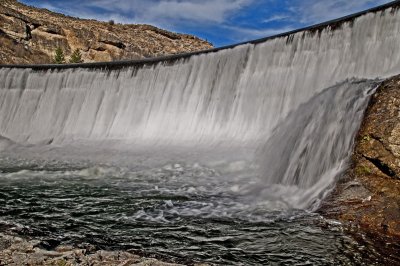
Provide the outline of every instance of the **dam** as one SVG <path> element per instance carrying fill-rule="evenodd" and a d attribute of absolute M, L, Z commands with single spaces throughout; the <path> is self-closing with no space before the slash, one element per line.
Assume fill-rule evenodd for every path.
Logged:
<path fill-rule="evenodd" d="M 400 73 L 400 1 L 395 2 L 337 20 L 276 36 L 208 51 L 137 61 L 64 65 L 0 66 L 0 192 L 3 196 L 0 221 L 29 227 L 43 239 L 54 238 L 71 243 L 87 242 L 105 248 L 122 248 L 147 249 L 176 258 L 188 257 L 213 263 L 254 265 L 282 261 L 290 262 L 333 263 L 337 258 L 342 264 L 356 262 L 364 250 L 332 224 L 312 212 L 329 192 L 348 165 L 355 137 L 371 95 L 383 79 Z M 328 246 L 321 234 L 320 223 L 329 223 L 329 229 L 325 233 L 332 242 Z M 323 258 L 313 251 L 323 248 L 328 254 Z M 275 248 L 282 242 L 287 243 L 285 252 Z M 353 258 L 344 253 L 349 249 L 357 255 Z M 312 245 L 303 247 L 302 236 Z M 24 198 L 16 202 L 16 190 Z M 182 240 L 187 248 L 179 247 Z M 370 261 L 376 260 L 372 251 Z M 252 245 L 247 245 L 250 237 Z"/>

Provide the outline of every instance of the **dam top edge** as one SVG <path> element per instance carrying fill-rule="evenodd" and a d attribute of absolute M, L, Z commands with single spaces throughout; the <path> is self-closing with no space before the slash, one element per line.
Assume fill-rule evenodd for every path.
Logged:
<path fill-rule="evenodd" d="M 278 34 L 271 36 L 220 47 L 192 52 L 169 55 L 159 57 L 147 58 L 136 60 L 108 61 L 110 62 L 96 62 L 72 64 L 18 64 L 0 65 L 0 68 L 14 68 L 38 70 L 67 69 L 78 68 L 107 69 L 119 69 L 127 67 L 138 66 L 149 64 L 156 64 L 162 62 L 171 62 L 203 54 L 215 53 L 224 50 L 232 49 L 239 46 L 249 44 L 255 45 L 279 38 L 289 37 L 297 33 L 310 31 L 315 32 L 320 31 L 330 26 L 334 26 L 334 28 L 338 28 L 344 23 L 351 21 L 366 14 L 379 12 L 391 8 L 400 8 L 400 0 L 396 0 L 391 2 L 359 12 L 335 19 L 309 26 Z"/>

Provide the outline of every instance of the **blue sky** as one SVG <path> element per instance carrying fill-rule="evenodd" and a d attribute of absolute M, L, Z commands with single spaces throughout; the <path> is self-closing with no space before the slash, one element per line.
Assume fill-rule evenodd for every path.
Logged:
<path fill-rule="evenodd" d="M 113 20 L 118 23 L 141 23 L 150 24 L 165 29 L 177 32 L 193 34 L 211 42 L 217 47 L 264 37 L 288 31 L 339 17 L 389 2 L 391 0 L 20 0 L 24 3 L 77 17 L 90 18 L 106 21 Z"/>

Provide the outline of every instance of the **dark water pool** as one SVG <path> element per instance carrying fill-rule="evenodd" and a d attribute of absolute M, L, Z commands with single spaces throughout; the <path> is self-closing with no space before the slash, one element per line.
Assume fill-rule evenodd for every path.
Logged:
<path fill-rule="evenodd" d="M 212 169 L 198 165 L 169 164 L 155 169 L 138 170 L 123 168 L 80 165 L 40 165 L 27 162 L 18 162 L 3 159 L 0 171 L 0 223 L 9 225 L 9 232 L 43 240 L 44 246 L 49 248 L 60 243 L 79 246 L 92 245 L 99 249 L 123 249 L 158 257 L 168 261 L 185 263 L 202 262 L 225 265 L 382 265 L 386 262 L 382 255 L 367 240 L 361 243 L 351 236 L 345 234 L 341 225 L 337 222 L 326 220 L 317 214 L 299 210 L 281 210 L 260 204 L 255 206 L 247 203 L 236 193 L 238 185 L 232 184 Z"/>

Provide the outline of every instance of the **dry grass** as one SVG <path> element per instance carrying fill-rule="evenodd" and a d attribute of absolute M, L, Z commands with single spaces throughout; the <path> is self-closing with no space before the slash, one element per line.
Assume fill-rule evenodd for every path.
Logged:
<path fill-rule="evenodd" d="M 27 46 L 25 48 L 24 44 L 19 43 L 8 37 L 0 34 L 0 42 L 2 47 L 0 54 L 0 64 L 28 64 L 33 62 L 38 63 L 51 63 L 51 58 L 47 55 L 39 51 L 34 50 Z"/>

